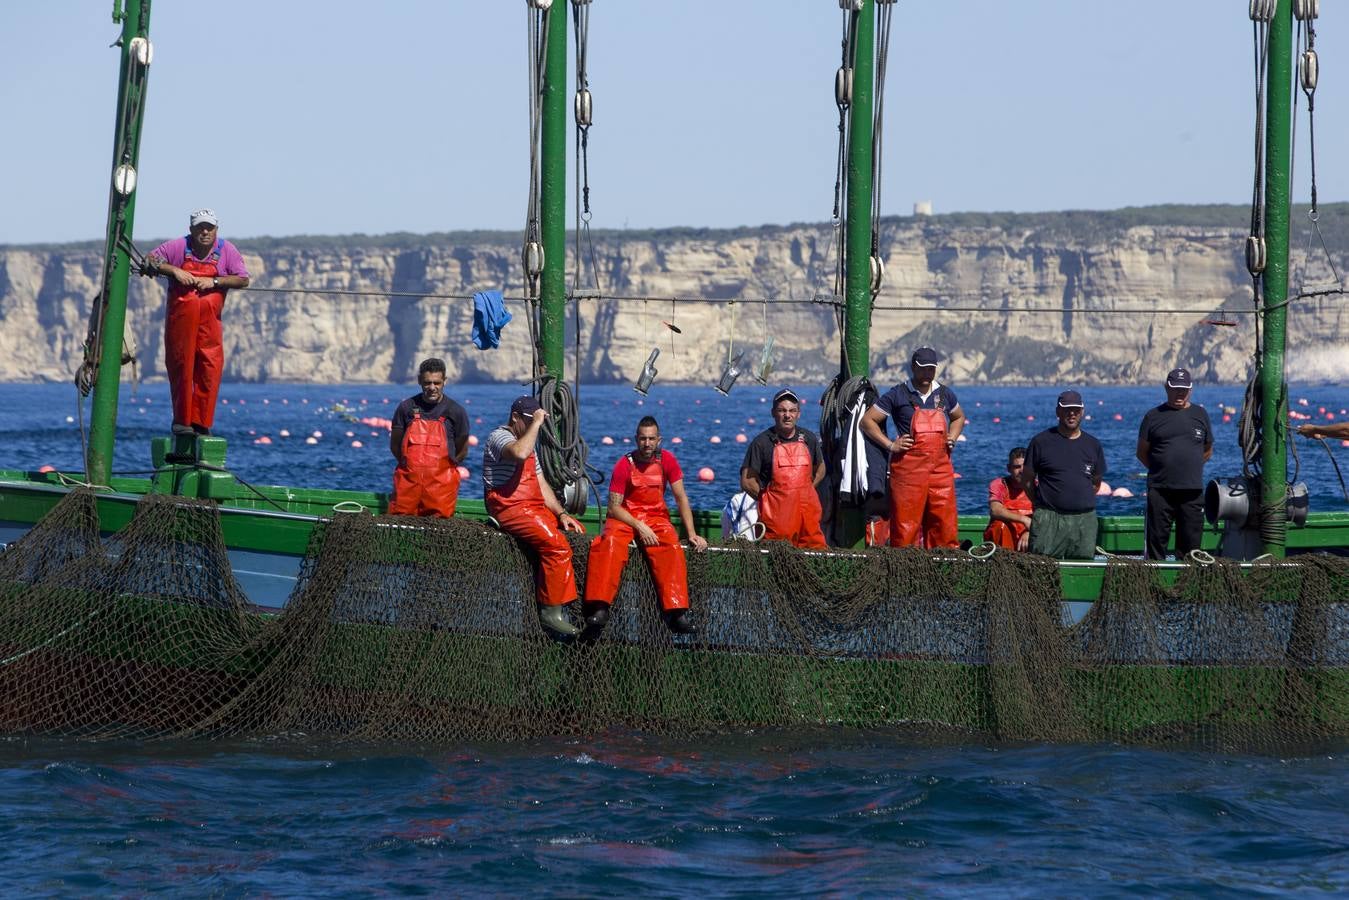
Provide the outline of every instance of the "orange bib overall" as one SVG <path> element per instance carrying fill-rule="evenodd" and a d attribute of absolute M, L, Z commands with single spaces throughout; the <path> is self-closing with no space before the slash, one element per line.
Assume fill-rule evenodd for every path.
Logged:
<path fill-rule="evenodd" d="M 664 611 L 688 609 L 687 566 L 684 552 L 664 501 L 665 483 L 663 469 L 658 458 L 643 469 L 629 456 L 631 468 L 623 506 L 628 512 L 655 532 L 659 542 L 653 546 L 639 545 L 645 554 L 651 569 L 654 585 Z M 585 596 L 587 602 L 611 604 L 616 596 L 623 568 L 629 556 L 629 544 L 635 539 L 635 530 L 611 516 L 607 519 L 601 534 L 591 542 Z"/>
<path fill-rule="evenodd" d="M 403 460 L 394 471 L 393 494 L 388 510 L 389 514 L 450 517 L 454 514 L 460 481 L 457 466 L 451 463 L 443 416 L 433 419 L 423 418 L 418 410 L 414 410 L 413 419 L 407 424 L 402 445 Z"/>
<path fill-rule="evenodd" d="M 170 281 L 165 326 L 165 364 L 170 387 L 174 424 L 211 428 L 223 370 L 223 354 L 221 316 L 225 291 L 221 289 L 201 291 Z M 219 243 L 206 260 L 195 259 L 189 247 L 181 268 L 193 275 L 208 278 L 217 277 L 220 251 Z"/>
<path fill-rule="evenodd" d="M 915 408 L 910 425 L 914 446 L 907 451 L 893 455 L 890 461 L 891 546 L 920 545 L 933 548 L 958 547 L 958 528 L 953 466 L 946 446 L 947 418 L 943 410 Z"/>
<path fill-rule="evenodd" d="M 487 490 L 485 499 L 487 510 L 498 522 L 502 530 L 518 538 L 538 555 L 538 563 L 534 572 L 536 603 L 545 606 L 558 606 L 577 600 L 577 595 L 571 546 L 557 522 L 557 518 L 547 507 L 539 484 L 535 457 L 532 453 L 517 468 L 515 477 L 504 486 Z"/>
<path fill-rule="evenodd" d="M 813 483 L 813 470 L 809 445 L 799 437 L 794 440 L 778 442 L 774 447 L 771 482 L 761 491 L 759 499 L 759 516 L 765 527 L 764 539 L 786 540 L 799 547 L 827 547 L 820 528 L 822 512 L 818 494 Z"/>

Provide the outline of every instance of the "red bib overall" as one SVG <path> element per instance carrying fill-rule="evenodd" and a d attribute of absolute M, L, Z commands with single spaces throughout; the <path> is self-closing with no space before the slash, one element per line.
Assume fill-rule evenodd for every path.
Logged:
<path fill-rule="evenodd" d="M 984 539 L 991 542 L 1004 549 L 1015 550 L 1019 539 L 1028 529 L 1027 525 L 991 519 L 984 532 Z M 1033 511 L 1033 505 L 1028 494 L 1023 489 L 1018 495 L 1013 495 L 1009 486 L 1008 497 L 1002 504 L 1008 511 L 1029 516 Z"/>
<path fill-rule="evenodd" d="M 915 408 L 909 427 L 915 445 L 908 451 L 892 455 L 890 465 L 891 546 L 920 545 L 933 548 L 958 547 L 958 528 L 953 466 L 946 446 L 947 418 L 944 410 Z"/>
<path fill-rule="evenodd" d="M 577 596 L 571 546 L 557 522 L 557 517 L 547 509 L 538 480 L 535 456 L 532 454 L 517 467 L 515 476 L 506 485 L 486 491 L 486 509 L 498 522 L 503 531 L 514 536 L 531 548 L 539 557 L 534 573 L 536 602 L 544 606 L 559 606 L 576 600 Z"/>
<path fill-rule="evenodd" d="M 813 481 L 813 469 L 809 444 L 798 434 L 794 439 L 780 442 L 774 445 L 771 482 L 762 490 L 759 500 L 759 516 L 765 527 L 764 539 L 787 540 L 797 547 L 827 547 L 820 528 L 822 509 Z"/>
<path fill-rule="evenodd" d="M 388 510 L 389 514 L 450 517 L 454 514 L 460 480 L 457 468 L 451 461 L 443 416 L 432 419 L 424 418 L 414 409 L 413 418 L 407 425 L 402 444 L 403 461 L 394 470 L 393 493 Z"/>
<path fill-rule="evenodd" d="M 623 507 L 636 518 L 654 531 L 659 542 L 653 546 L 639 545 L 646 555 L 662 610 L 688 609 L 687 570 L 686 558 L 664 502 L 665 480 L 659 457 L 641 469 L 630 454 L 631 467 Z M 629 545 L 636 537 L 633 529 L 611 516 L 606 520 L 602 533 L 591 542 L 585 594 L 587 602 L 612 603 L 617 593 L 623 568 L 629 555 Z"/>
<path fill-rule="evenodd" d="M 225 292 L 223 288 L 204 292 L 170 281 L 165 326 L 165 364 L 170 387 L 174 424 L 211 427 L 223 370 L 221 314 Z M 220 254 L 219 242 L 206 260 L 199 260 L 192 253 L 189 240 L 182 269 L 196 276 L 211 278 L 217 277 Z"/>

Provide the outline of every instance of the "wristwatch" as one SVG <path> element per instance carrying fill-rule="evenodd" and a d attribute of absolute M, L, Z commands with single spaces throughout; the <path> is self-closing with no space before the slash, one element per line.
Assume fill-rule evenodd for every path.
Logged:
<path fill-rule="evenodd" d="M 219 288 L 219 277 L 213 277 L 212 282 L 213 288 Z"/>

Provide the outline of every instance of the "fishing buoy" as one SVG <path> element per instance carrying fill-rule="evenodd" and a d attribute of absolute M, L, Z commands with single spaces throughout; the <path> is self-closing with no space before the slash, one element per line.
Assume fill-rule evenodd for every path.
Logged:
<path fill-rule="evenodd" d="M 256 445 L 268 445 L 272 444 L 272 439 L 268 436 L 264 435 L 256 438 L 253 442 Z"/>
<path fill-rule="evenodd" d="M 601 439 L 601 445 L 614 445 L 614 440 L 612 436 L 605 435 Z"/>
<path fill-rule="evenodd" d="M 1027 415 L 1026 420 L 1029 421 L 1033 421 L 1035 420 L 1035 416 L 1033 415 Z"/>
<path fill-rule="evenodd" d="M 1309 401 L 1305 398 L 1299 398 L 1297 401 L 1298 405 L 1305 407 L 1309 405 Z"/>
<path fill-rule="evenodd" d="M 991 420 L 996 424 L 1000 424 L 1001 422 L 1001 418 L 996 416 Z"/>
<path fill-rule="evenodd" d="M 270 401 L 268 398 L 264 398 L 261 402 L 265 405 L 269 405 Z"/>
<path fill-rule="evenodd" d="M 756 424 L 756 418 L 752 416 L 746 419 L 747 424 L 752 425 Z"/>
<path fill-rule="evenodd" d="M 1123 421 L 1123 416 L 1119 413 L 1115 413 L 1112 417 L 1114 421 Z"/>
<path fill-rule="evenodd" d="M 1325 416 L 1328 421 L 1332 421 L 1335 419 L 1335 415 L 1332 411 L 1332 413 L 1326 413 Z"/>
<path fill-rule="evenodd" d="M 241 398 L 237 401 L 238 406 L 239 405 L 246 405 L 246 400 Z"/>
<path fill-rule="evenodd" d="M 74 422 L 74 417 L 72 416 L 66 416 L 64 421 L 68 424 L 70 424 Z"/>
<path fill-rule="evenodd" d="M 318 443 L 318 439 L 312 436 L 306 438 L 306 444 L 311 445 L 315 445 Z"/>
<path fill-rule="evenodd" d="M 722 420 L 719 418 L 714 418 L 713 422 L 715 423 L 713 424 L 722 424 Z"/>
<path fill-rule="evenodd" d="M 721 437 L 714 435 L 709 438 L 709 442 L 713 444 L 717 444 L 721 443 Z"/>
<path fill-rule="evenodd" d="M 364 445 L 359 439 L 351 441 L 351 447 L 358 449 L 362 448 Z"/>
<path fill-rule="evenodd" d="M 1339 444 L 1343 447 L 1349 448 L 1349 440 L 1342 440 Z"/>
<path fill-rule="evenodd" d="M 1230 414 L 1223 413 L 1221 420 L 1224 424 L 1230 423 L 1232 418 Z"/>
<path fill-rule="evenodd" d="M 711 482 L 714 480 L 715 476 L 714 470 L 710 467 L 700 467 L 698 473 L 698 477 L 701 482 Z"/>
<path fill-rule="evenodd" d="M 1131 498 L 1135 495 L 1128 487 L 1120 487 L 1115 489 L 1111 494 L 1112 497 L 1124 499 Z"/>
<path fill-rule="evenodd" d="M 956 472 L 957 473 L 953 473 L 953 479 L 960 479 L 964 476 L 960 473 Z"/>
<path fill-rule="evenodd" d="M 631 442 L 631 438 L 625 436 L 622 440 L 623 445 L 624 444 L 630 444 Z"/>
<path fill-rule="evenodd" d="M 475 418 L 475 424 L 483 424 L 483 420 L 482 417 L 479 417 Z"/>
<path fill-rule="evenodd" d="M 284 405 L 288 405 L 289 401 L 288 402 L 288 398 L 282 398 L 281 402 L 283 406 Z"/>
<path fill-rule="evenodd" d="M 963 433 L 957 436 L 957 442 L 967 442 L 967 437 Z"/>
<path fill-rule="evenodd" d="M 743 433 L 738 433 L 735 438 L 737 443 L 746 443 L 748 440 L 747 436 Z"/>
<path fill-rule="evenodd" d="M 1318 413 L 1323 415 L 1326 414 L 1326 409 L 1324 406 L 1320 406 L 1319 408 L 1318 406 Z"/>
<path fill-rule="evenodd" d="M 279 436 L 285 438 L 290 437 L 290 432 L 286 429 L 281 429 L 279 432 Z"/>
<path fill-rule="evenodd" d="M 468 439 L 469 446 L 475 447 L 479 445 L 479 438 L 475 435 L 471 434 Z"/>
<path fill-rule="evenodd" d="M 38 470 L 39 473 L 50 473 L 55 471 L 55 467 L 50 465 L 42 465 Z"/>
<path fill-rule="evenodd" d="M 470 478 L 471 474 L 469 469 L 465 466 L 461 465 L 457 467 L 457 471 L 461 479 L 461 480 Z"/>
<path fill-rule="evenodd" d="M 228 398 L 220 398 L 220 401 L 219 401 L 221 405 L 227 405 L 230 403 L 229 402 Z"/>
<path fill-rule="evenodd" d="M 354 436 L 354 432 L 350 431 L 346 431 L 348 432 L 345 432 L 345 436 L 349 438 L 353 438 Z"/>
<path fill-rule="evenodd" d="M 315 439 L 322 438 L 323 434 L 320 430 L 314 430 L 311 435 Z"/>
<path fill-rule="evenodd" d="M 671 444 L 682 444 L 683 442 L 681 437 L 676 436 L 671 439 Z"/>
<path fill-rule="evenodd" d="M 302 404 L 307 405 L 309 402 L 308 398 L 302 398 L 301 401 Z"/>
<path fill-rule="evenodd" d="M 1112 489 L 1109 483 L 1102 481 L 1099 486 L 1096 492 L 1096 496 L 1108 496 L 1112 494 Z"/>

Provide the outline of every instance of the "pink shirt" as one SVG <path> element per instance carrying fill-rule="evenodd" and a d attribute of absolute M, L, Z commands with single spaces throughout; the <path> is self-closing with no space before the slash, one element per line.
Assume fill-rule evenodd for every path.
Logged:
<path fill-rule="evenodd" d="M 226 240 L 217 240 L 220 256 L 217 267 L 219 276 L 237 276 L 250 277 L 240 253 L 232 243 Z M 189 243 L 188 237 L 178 237 L 165 242 L 150 253 L 175 267 L 182 267 L 187 256 Z"/>

